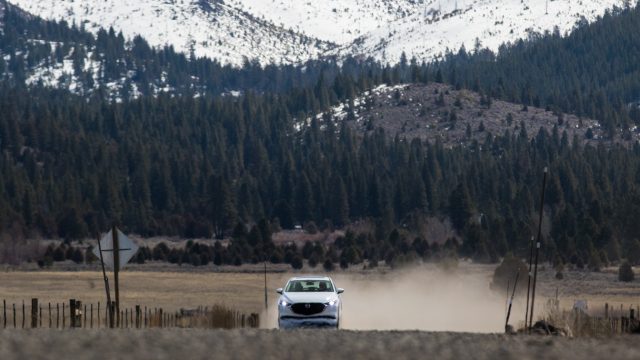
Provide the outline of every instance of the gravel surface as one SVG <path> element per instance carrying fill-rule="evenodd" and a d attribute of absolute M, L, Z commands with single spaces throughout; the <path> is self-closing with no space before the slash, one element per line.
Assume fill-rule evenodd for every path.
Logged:
<path fill-rule="evenodd" d="M 444 333 L 409 331 L 363 331 L 298 330 L 292 331 L 264 330 L 194 330 L 190 329 L 166 330 L 161 329 L 147 330 L 0 330 L 0 353 L 2 359 L 193 359 L 227 358 L 240 359 L 324 359 L 331 358 L 354 359 L 414 359 L 421 358 L 446 359 L 640 359 L 640 344 L 637 337 L 630 336 L 606 339 L 575 339 L 533 336 L 509 336 L 493 334 Z"/>

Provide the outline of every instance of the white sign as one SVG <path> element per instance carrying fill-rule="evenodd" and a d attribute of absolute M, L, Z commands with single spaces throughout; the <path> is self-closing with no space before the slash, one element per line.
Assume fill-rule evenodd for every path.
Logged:
<path fill-rule="evenodd" d="M 119 270 L 128 263 L 138 250 L 138 246 L 134 243 L 117 228 L 118 243 L 119 247 Z M 115 250 L 113 244 L 113 238 L 112 231 L 109 231 L 100 241 L 100 248 L 101 246 L 103 260 L 105 265 L 113 269 L 114 267 L 114 254 Z M 94 255 L 100 260 L 100 255 L 98 245 L 93 250 Z"/>

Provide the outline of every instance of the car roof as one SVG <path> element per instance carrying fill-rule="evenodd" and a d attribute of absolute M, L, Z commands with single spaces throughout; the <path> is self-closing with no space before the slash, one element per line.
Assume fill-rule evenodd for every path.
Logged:
<path fill-rule="evenodd" d="M 325 276 L 314 276 L 308 275 L 310 276 L 298 276 L 290 278 L 289 281 L 296 280 L 328 280 L 332 281 L 333 280 L 329 277 Z"/>

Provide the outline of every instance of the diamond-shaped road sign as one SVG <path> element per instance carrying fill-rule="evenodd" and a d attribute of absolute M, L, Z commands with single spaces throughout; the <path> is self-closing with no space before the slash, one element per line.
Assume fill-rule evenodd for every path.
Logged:
<path fill-rule="evenodd" d="M 135 254 L 139 247 L 135 244 L 117 228 L 118 243 L 119 247 L 119 269 L 123 268 Z M 105 266 L 112 268 L 114 267 L 114 252 L 112 231 L 109 231 L 100 241 L 100 246 L 102 250 L 102 255 Z M 96 246 L 93 250 L 94 255 L 99 259 L 100 257 L 99 248 Z"/>

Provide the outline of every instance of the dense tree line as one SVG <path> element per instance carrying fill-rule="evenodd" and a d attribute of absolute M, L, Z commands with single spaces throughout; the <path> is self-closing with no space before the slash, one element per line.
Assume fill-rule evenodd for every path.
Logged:
<path fill-rule="evenodd" d="M 98 97 L 83 98 L 59 91 L 19 86 L 10 75 L 0 87 L 0 232 L 72 240 L 92 236 L 116 222 L 125 230 L 143 235 L 232 238 L 231 246 L 216 250 L 214 245 L 182 251 L 195 261 L 230 263 L 265 260 L 299 265 L 303 259 L 319 264 L 348 266 L 366 259 L 373 264 L 381 260 L 391 263 L 455 253 L 482 261 L 494 261 L 509 252 L 525 255 L 535 224 L 543 167 L 550 166 L 550 177 L 545 208 L 545 259 L 556 262 L 594 267 L 623 258 L 640 264 L 640 242 L 637 237 L 640 193 L 640 146 L 627 148 L 616 145 L 589 147 L 556 128 L 550 133 L 541 130 L 531 141 L 523 127 L 497 135 L 488 133 L 484 141 L 449 149 L 438 143 L 391 138 L 378 129 L 361 135 L 327 117 L 321 123 L 314 115 L 337 102 L 351 100 L 359 93 L 379 83 L 440 81 L 473 88 L 491 96 L 593 116 L 617 127 L 625 115 L 634 121 L 634 107 L 625 106 L 634 92 L 637 51 L 632 37 L 615 35 L 640 17 L 639 9 L 627 9 L 579 29 L 566 39 L 553 34 L 502 49 L 497 56 L 481 50 L 471 54 L 462 51 L 441 63 L 421 64 L 404 59 L 394 67 L 350 60 L 341 66 L 318 63 L 316 70 L 283 67 L 274 70 L 291 84 L 304 72 L 305 81 L 275 89 L 246 85 L 242 98 L 158 95 L 115 104 Z M 311 244 L 302 249 L 274 246 L 265 228 L 288 228 L 311 222 L 326 228 L 341 227 L 362 219 L 374 225 L 369 231 L 347 234 L 333 245 Z M 424 225 L 426 217 L 449 220 L 455 232 L 445 244 L 434 244 L 416 229 Z M 269 70 L 261 68 L 230 69 L 207 63 L 233 79 L 272 80 Z M 28 20 L 29 26 L 51 27 L 50 36 L 86 36 L 85 41 L 100 41 L 78 30 L 53 23 Z M 151 51 L 158 57 L 184 63 L 184 69 L 193 69 L 201 60 L 187 59 L 166 49 Z M 587 69 L 573 83 L 560 76 L 573 67 Z M 7 32 L 1 36 L 4 51 L 22 37 Z M 294 123 L 309 116 L 311 125 L 295 131 Z M 114 47 L 122 51 L 120 36 L 107 33 L 105 39 L 121 44 Z M 23 19 L 10 11 L 8 19 L 19 25 Z M 606 102 L 598 102 L 595 93 L 605 93 Z M 596 46 L 607 39 L 608 46 Z"/>

